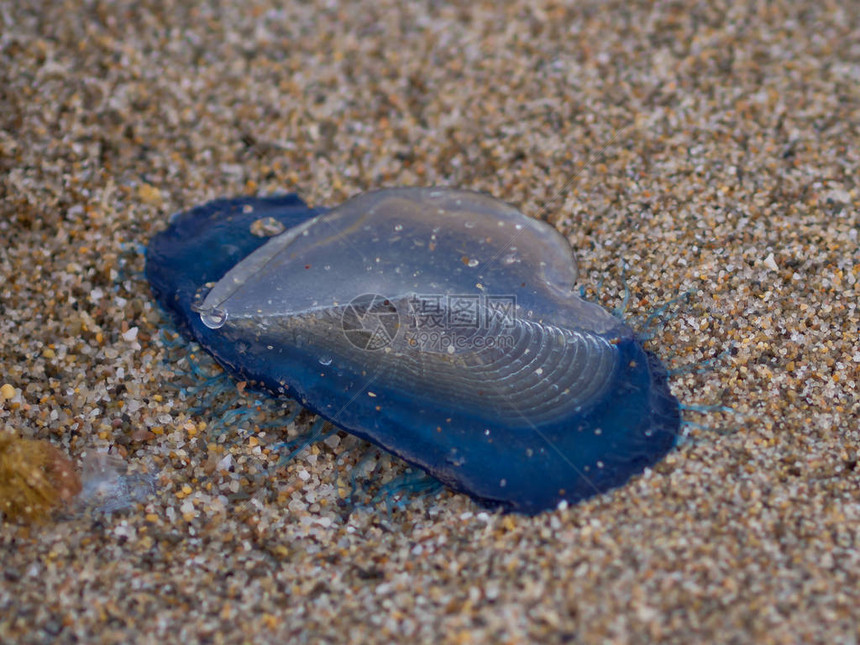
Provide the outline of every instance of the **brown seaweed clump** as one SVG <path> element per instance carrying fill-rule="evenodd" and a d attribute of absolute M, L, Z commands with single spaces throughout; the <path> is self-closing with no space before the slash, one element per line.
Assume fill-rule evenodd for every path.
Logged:
<path fill-rule="evenodd" d="M 69 501 L 81 491 L 80 479 L 71 461 L 59 450 L 47 441 L 21 438 L 12 433 L 0 431 L 0 513 L 8 520 L 34 521 L 44 519 L 59 503 Z"/>

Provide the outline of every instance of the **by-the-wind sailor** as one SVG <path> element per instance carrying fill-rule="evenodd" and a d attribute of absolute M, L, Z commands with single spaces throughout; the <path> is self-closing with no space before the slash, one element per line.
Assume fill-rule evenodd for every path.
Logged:
<path fill-rule="evenodd" d="M 578 273 L 571 247 L 556 230 L 485 194 L 453 189 L 396 188 L 362 194 L 325 213 L 309 208 L 295 196 L 220 200 L 175 216 L 167 230 L 155 236 L 148 247 L 146 272 L 158 299 L 185 331 L 231 373 L 274 394 L 293 397 L 340 428 L 372 442 L 486 504 L 533 514 L 566 500 L 571 503 L 619 485 L 661 459 L 674 445 L 680 423 L 679 403 L 669 392 L 665 371 L 624 322 L 572 291 Z"/>

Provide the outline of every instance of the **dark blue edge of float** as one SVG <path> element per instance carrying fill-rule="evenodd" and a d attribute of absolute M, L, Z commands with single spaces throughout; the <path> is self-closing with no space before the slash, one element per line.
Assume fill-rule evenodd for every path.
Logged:
<path fill-rule="evenodd" d="M 269 197 L 244 197 L 216 200 L 172 216 L 168 228 L 152 237 L 146 249 L 145 275 L 159 304 L 167 311 L 183 335 L 196 340 L 204 327 L 190 307 L 198 290 L 206 283 L 217 281 L 238 262 L 266 242 L 268 238 L 253 235 L 250 231 L 251 224 L 260 218 L 271 217 L 289 228 L 320 214 L 326 210 L 309 208 L 295 193 Z M 193 264 L 189 262 L 189 242 L 193 238 Z"/>
<path fill-rule="evenodd" d="M 270 197 L 244 197 L 216 200 L 173 216 L 167 229 L 153 236 L 147 248 L 145 273 L 156 299 L 186 338 L 197 342 L 214 356 L 233 376 L 246 377 L 241 368 L 227 364 L 219 358 L 217 343 L 212 331 L 203 325 L 192 306 L 201 287 L 220 278 L 239 261 L 251 253 L 269 239 L 251 234 L 251 224 L 260 218 L 271 217 L 289 229 L 326 211 L 310 208 L 295 193 Z M 409 463 L 437 477 L 451 488 L 469 495 L 490 508 L 533 514 L 550 509 L 563 498 L 573 503 L 624 484 L 635 474 L 659 462 L 676 444 L 681 421 L 679 402 L 670 392 L 666 370 L 655 356 L 643 348 L 635 337 L 624 341 L 622 353 L 633 362 L 645 360 L 646 365 L 638 373 L 647 379 L 649 418 L 644 421 L 650 432 L 648 449 L 618 470 L 608 469 L 600 475 L 590 489 L 572 490 L 556 499 L 551 496 L 525 502 L 513 503 L 478 494 L 460 483 L 442 467 L 431 468 L 407 452 L 393 450 L 377 437 L 355 429 L 343 428 L 355 435 L 396 454 Z M 600 419 L 624 416 L 612 408 L 617 404 L 609 400 L 597 414 Z M 277 391 L 279 384 L 273 382 L 252 384 L 272 393 Z M 300 401 L 307 409 L 325 418 L 329 417 L 310 402 Z"/>

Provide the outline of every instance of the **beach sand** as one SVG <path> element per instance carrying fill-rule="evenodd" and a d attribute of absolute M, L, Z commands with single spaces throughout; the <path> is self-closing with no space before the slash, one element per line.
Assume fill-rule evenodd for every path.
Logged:
<path fill-rule="evenodd" d="M 151 474 L 155 491 L 141 502 L 112 515 L 72 507 L 38 525 L 0 524 L 0 642 L 664 642 L 853 643 L 860 641 L 860 310 L 860 4 L 852 2 L 689 3 L 611 2 L 412 3 L 406 2 L 64 2 L 24 3 L 0 0 L 0 380 L 0 428 L 50 442 L 80 465 L 108 452 L 139 481 Z M 144 246 L 173 213 L 221 196 L 295 191 L 312 205 L 332 206 L 359 192 L 385 186 L 437 184 L 483 190 L 557 226 L 578 253 L 581 285 L 608 308 L 620 304 L 625 280 L 632 295 L 626 314 L 635 319 L 690 290 L 691 296 L 670 306 L 648 347 L 675 369 L 714 360 L 671 380 L 674 394 L 685 404 L 727 406 L 733 412 L 686 412 L 685 440 L 661 465 L 608 494 L 533 518 L 490 513 L 454 492 L 407 500 L 397 509 L 369 502 L 378 486 L 405 472 L 404 465 L 343 434 L 312 446 L 284 466 L 274 445 L 307 429 L 314 419 L 304 413 L 287 427 L 254 428 L 280 412 L 230 385 L 209 401 L 203 376 L 190 375 L 193 349 L 174 338 L 142 275 Z M 257 413 L 229 425 L 216 411 L 234 398 Z M 354 481 L 369 489 L 360 504 L 349 497 Z"/>

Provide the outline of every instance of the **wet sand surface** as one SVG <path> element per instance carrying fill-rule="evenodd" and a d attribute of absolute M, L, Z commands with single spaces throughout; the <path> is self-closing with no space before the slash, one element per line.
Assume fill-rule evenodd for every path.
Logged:
<path fill-rule="evenodd" d="M 527 2 L 464 4 L 376 2 L 46 2 L 29 9 L 5 0 L 0 1 L 0 418 L 3 431 L 49 441 L 78 464 L 102 464 L 141 498 L 113 514 L 72 505 L 41 524 L 0 523 L 0 640 L 7 642 L 655 642 L 857 642 L 860 638 L 860 396 L 860 250 L 860 4 L 774 1 L 763 5 Z M 685 440 L 661 465 L 608 494 L 533 518 L 492 514 L 458 493 L 408 498 L 394 508 L 372 497 L 407 468 L 347 435 L 334 435 L 283 464 L 276 444 L 305 433 L 314 419 L 304 412 L 288 425 L 273 423 L 287 411 L 215 376 L 217 370 L 173 333 L 142 276 L 144 246 L 172 213 L 223 196 L 295 191 L 313 205 L 332 206 L 359 192 L 384 186 L 436 184 L 483 190 L 557 226 L 576 250 L 585 291 L 610 308 L 620 304 L 625 280 L 632 294 L 626 314 L 634 319 L 690 290 L 693 295 L 670 306 L 648 347 L 674 368 L 712 362 L 672 378 L 673 391 L 684 404 L 731 407 L 733 412 L 686 412 Z"/>

